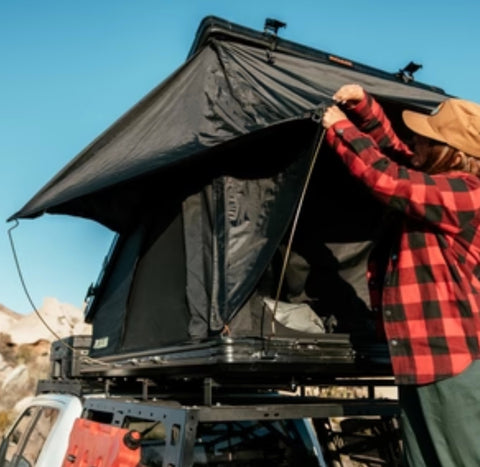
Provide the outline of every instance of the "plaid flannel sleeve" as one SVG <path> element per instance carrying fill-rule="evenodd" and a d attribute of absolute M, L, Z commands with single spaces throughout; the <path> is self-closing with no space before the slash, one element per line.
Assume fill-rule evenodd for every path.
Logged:
<path fill-rule="evenodd" d="M 326 140 L 341 158 L 355 177 L 363 181 L 383 203 L 412 217 L 426 221 L 447 232 L 454 234 L 458 233 L 480 213 L 480 178 L 461 172 L 452 172 L 448 174 L 430 175 L 400 165 L 385 156 L 378 145 L 370 136 L 362 132 L 348 120 L 342 120 L 331 126 L 326 132 Z"/>
<path fill-rule="evenodd" d="M 410 158 L 413 154 L 409 147 L 402 141 L 398 137 L 393 129 L 390 121 L 385 114 L 382 108 L 374 98 L 369 94 L 365 92 L 364 98 L 354 107 L 348 110 L 349 117 L 363 133 L 368 134 L 378 145 L 382 150 L 403 158 Z"/>

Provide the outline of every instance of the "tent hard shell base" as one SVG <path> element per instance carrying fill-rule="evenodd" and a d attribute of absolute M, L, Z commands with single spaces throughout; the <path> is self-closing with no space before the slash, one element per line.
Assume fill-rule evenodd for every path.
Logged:
<path fill-rule="evenodd" d="M 353 348 L 348 334 L 326 334 L 317 338 L 243 338 L 217 337 L 201 342 L 159 348 L 146 351 L 105 357 L 98 361 L 94 359 L 84 359 L 79 354 L 75 359 L 74 376 L 92 380 L 121 378 L 133 380 L 148 374 L 151 381 L 166 387 L 211 378 L 219 385 L 235 384 L 236 388 L 243 388 L 263 386 L 283 388 L 299 385 L 326 384 L 338 378 L 353 378 L 357 377 L 380 378 L 391 375 L 388 353 L 384 346 L 375 346 L 367 342 Z M 110 390 L 115 391 L 120 383 L 115 383 Z M 60 362 L 57 354 L 57 364 L 65 364 Z"/>

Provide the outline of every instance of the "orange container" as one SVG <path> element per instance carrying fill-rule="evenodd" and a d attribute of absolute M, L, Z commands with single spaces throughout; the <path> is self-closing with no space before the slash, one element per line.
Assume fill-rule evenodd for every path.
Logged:
<path fill-rule="evenodd" d="M 124 439 L 129 430 L 84 419 L 77 419 L 70 435 L 69 445 L 63 462 L 62 467 L 135 467 L 139 465 L 140 461 L 140 448 L 133 449 L 126 446 Z"/>

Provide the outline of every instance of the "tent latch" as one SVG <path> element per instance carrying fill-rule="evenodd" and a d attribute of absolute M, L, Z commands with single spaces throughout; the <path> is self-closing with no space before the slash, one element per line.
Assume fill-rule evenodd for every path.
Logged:
<path fill-rule="evenodd" d="M 264 26 L 264 35 L 270 39 L 269 47 L 266 51 L 267 62 L 270 64 L 274 64 L 274 58 L 273 53 L 277 47 L 278 39 L 278 29 L 286 27 L 286 23 L 280 21 L 272 18 L 266 18 Z"/>

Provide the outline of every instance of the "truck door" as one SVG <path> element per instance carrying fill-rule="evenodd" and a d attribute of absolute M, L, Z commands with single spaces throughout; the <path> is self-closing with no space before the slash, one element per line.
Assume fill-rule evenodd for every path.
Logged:
<path fill-rule="evenodd" d="M 34 406 L 26 409 L 4 438 L 0 450 L 0 467 L 34 467 L 46 440 L 51 430 L 54 425 L 59 413 L 59 409 L 48 407 Z"/>

